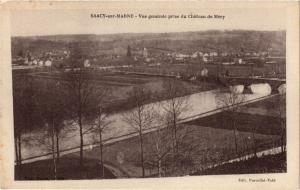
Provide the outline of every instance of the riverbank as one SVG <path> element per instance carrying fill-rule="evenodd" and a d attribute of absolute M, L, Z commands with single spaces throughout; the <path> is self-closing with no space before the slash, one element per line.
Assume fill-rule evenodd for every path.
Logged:
<path fill-rule="evenodd" d="M 216 103 L 215 98 L 217 90 L 212 90 L 193 94 L 188 96 L 188 103 L 189 109 L 183 111 L 180 118 L 191 118 L 205 113 L 214 114 L 210 111 L 221 109 Z M 22 144 L 22 153 L 23 159 L 47 154 L 49 152 L 49 148 L 45 145 L 40 143 L 40 139 L 44 138 L 44 130 L 37 130 L 33 132 L 23 136 L 29 140 Z M 110 123 L 109 130 L 103 134 L 103 139 L 105 140 L 133 133 L 135 132 L 133 128 L 127 123 L 122 119 L 122 115 L 127 113 L 125 112 L 121 112 L 110 115 L 107 119 Z M 80 142 L 78 134 L 77 127 L 72 125 L 71 122 L 69 128 L 65 128 L 63 133 L 61 135 L 60 146 L 61 144 L 61 150 L 71 149 L 79 146 L 79 142 Z M 165 104 L 166 104 L 166 100 L 158 102 L 149 104 L 147 106 L 161 115 L 164 115 L 164 110 L 160 107 Z M 95 144 L 96 134 L 90 134 L 85 134 L 84 139 L 84 144 Z M 255 101 L 257 99 L 264 97 L 264 95 L 254 94 L 247 94 L 245 100 L 251 101 L 251 100 Z M 153 122 L 153 126 L 163 125 L 165 123 L 160 118 L 156 118 Z M 85 130 L 90 126 L 84 126 Z"/>
<path fill-rule="evenodd" d="M 286 156 L 286 152 L 285 152 L 273 155 L 266 155 L 262 157 L 254 157 L 247 160 L 230 163 L 200 171 L 194 172 L 196 173 L 191 174 L 192 176 L 207 175 L 218 175 L 239 174 L 247 174 L 268 173 L 283 173 L 287 172 Z"/>
<path fill-rule="evenodd" d="M 232 128 L 223 128 L 206 125 L 204 123 L 194 122 L 191 121 L 190 124 L 182 124 L 181 130 L 187 131 L 186 138 L 183 144 L 189 147 L 198 147 L 190 152 L 190 159 L 188 166 L 185 164 L 183 169 L 178 167 L 179 172 L 165 170 L 164 176 L 171 176 L 184 175 L 188 175 L 191 171 L 195 171 L 195 168 L 199 168 L 207 166 L 237 158 L 237 157 L 253 153 L 253 147 L 252 132 L 240 126 L 238 134 L 239 155 L 236 155 L 234 148 L 233 135 Z M 117 140 L 111 139 L 110 141 L 106 141 L 104 148 L 104 163 L 118 178 L 137 177 L 141 177 L 141 168 L 139 164 L 139 141 L 136 133 Z M 257 151 L 261 151 L 266 150 L 278 145 L 280 138 L 276 131 L 276 127 L 269 133 L 268 125 L 261 125 L 259 130 L 255 132 Z M 153 149 L 156 131 L 150 131 L 144 135 L 145 143 L 145 160 L 147 164 L 146 169 L 146 176 L 157 176 L 157 170 L 153 156 Z M 84 156 L 86 159 L 97 160 L 100 156 L 100 150 L 97 144 L 85 147 Z M 78 159 L 79 153 L 77 149 L 74 149 L 69 152 L 61 153 L 62 159 Z M 260 120 L 254 118 L 251 121 L 251 125 L 256 125 L 260 124 Z M 255 102 L 245 107 L 258 106 L 258 103 Z M 217 116 L 217 114 L 204 116 L 204 118 Z M 248 117 L 252 116 L 248 113 Z M 48 159 L 51 159 L 51 154 Z M 258 134 L 262 132 L 264 134 Z"/>

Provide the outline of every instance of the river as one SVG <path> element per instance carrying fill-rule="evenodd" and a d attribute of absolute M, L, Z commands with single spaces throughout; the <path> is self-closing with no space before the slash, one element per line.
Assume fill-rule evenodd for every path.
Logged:
<path fill-rule="evenodd" d="M 205 113 L 216 109 L 221 106 L 216 104 L 216 95 L 219 90 L 212 90 L 210 91 L 206 91 L 193 94 L 186 97 L 187 99 L 188 109 L 184 110 L 180 116 L 181 119 Z M 23 136 L 32 140 L 23 141 L 22 148 L 22 158 L 24 159 L 33 157 L 45 154 L 51 152 L 48 146 L 35 139 L 44 139 L 43 135 L 43 131 L 38 130 L 25 135 Z M 123 116 L 127 111 L 121 112 L 110 115 L 107 119 L 111 122 L 109 126 L 107 131 L 103 135 L 103 140 L 110 138 L 125 135 L 136 131 L 126 122 L 124 121 Z M 68 126 L 65 130 L 66 132 L 62 133 L 62 137 L 60 143 L 60 150 L 78 147 L 80 142 L 79 138 L 79 134 L 78 130 L 71 130 Z M 157 102 L 146 105 L 146 109 L 150 109 L 154 112 L 160 113 L 158 114 L 163 116 L 164 112 L 163 106 L 164 108 L 167 104 L 167 100 Z M 86 134 L 84 137 L 84 144 L 90 144 L 94 142 L 99 138 L 94 134 Z M 265 96 L 260 94 L 246 94 L 244 100 L 245 101 L 253 100 Z M 153 125 L 162 125 L 163 121 L 159 116 L 154 120 Z M 225 97 L 228 93 L 222 92 Z"/>

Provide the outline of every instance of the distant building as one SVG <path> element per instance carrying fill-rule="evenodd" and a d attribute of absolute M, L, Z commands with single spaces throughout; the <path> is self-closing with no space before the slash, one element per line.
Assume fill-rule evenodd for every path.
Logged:
<path fill-rule="evenodd" d="M 179 59 L 189 58 L 190 56 L 186 54 L 178 53 L 174 56 Z"/>
<path fill-rule="evenodd" d="M 37 65 L 38 63 L 37 59 L 34 59 L 32 62 L 33 65 Z"/>
<path fill-rule="evenodd" d="M 211 52 L 210 51 L 209 56 L 213 57 L 214 56 L 218 56 L 218 53 L 216 52 Z"/>
<path fill-rule="evenodd" d="M 38 65 L 40 66 L 44 66 L 44 62 L 41 60 L 39 60 Z"/>
<path fill-rule="evenodd" d="M 144 48 L 142 53 L 144 58 L 147 58 L 148 56 L 148 52 L 147 48 Z"/>
<path fill-rule="evenodd" d="M 203 62 L 208 62 L 208 57 L 209 57 L 208 53 L 205 53 L 203 56 Z"/>
<path fill-rule="evenodd" d="M 197 51 L 191 55 L 192 58 L 196 58 L 204 56 L 203 55 L 203 53 L 199 51 Z"/>
<path fill-rule="evenodd" d="M 237 64 L 243 64 L 244 63 L 242 59 L 243 58 L 234 58 L 234 63 Z"/>
<path fill-rule="evenodd" d="M 145 62 L 149 63 L 150 62 L 153 60 L 150 58 L 145 58 Z"/>
<path fill-rule="evenodd" d="M 201 76 L 203 77 L 207 77 L 208 75 L 208 69 L 207 68 L 203 68 L 200 73 Z"/>
<path fill-rule="evenodd" d="M 84 67 L 90 67 L 91 65 L 89 60 L 87 58 L 84 62 Z"/>
<path fill-rule="evenodd" d="M 46 67 L 51 67 L 52 66 L 52 62 L 50 60 L 46 60 L 44 64 Z"/>
<path fill-rule="evenodd" d="M 227 56 L 228 56 L 228 53 L 227 52 L 223 52 L 222 54 L 221 52 L 221 56 L 224 56 L 222 57 Z"/>

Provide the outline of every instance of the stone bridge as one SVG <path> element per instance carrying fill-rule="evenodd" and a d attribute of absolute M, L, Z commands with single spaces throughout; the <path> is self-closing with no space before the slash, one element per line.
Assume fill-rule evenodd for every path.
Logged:
<path fill-rule="evenodd" d="M 273 92 L 277 92 L 278 87 L 281 85 L 286 83 L 286 79 L 268 78 L 258 78 L 250 77 L 252 78 L 246 77 L 223 77 L 221 80 L 223 84 L 230 85 L 243 85 L 246 87 L 252 84 L 264 83 L 268 83 L 271 87 Z"/>

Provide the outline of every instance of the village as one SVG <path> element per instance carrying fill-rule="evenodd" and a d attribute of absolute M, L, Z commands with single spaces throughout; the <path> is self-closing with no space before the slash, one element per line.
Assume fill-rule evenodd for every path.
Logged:
<path fill-rule="evenodd" d="M 152 45 L 144 46 L 145 34 L 131 34 L 141 36 L 142 42 L 125 43 L 121 46 L 111 45 L 120 42 L 118 36 L 99 36 L 100 42 L 89 41 L 93 36 L 84 36 L 44 37 L 47 39 L 13 41 L 12 63 L 14 104 L 15 140 L 15 176 L 16 180 L 97 179 L 160 177 L 241 173 L 286 172 L 286 123 L 285 99 L 286 87 L 285 54 L 282 50 L 267 48 L 256 51 L 247 51 L 240 48 L 234 51 L 218 51 L 216 47 L 211 50 L 181 46 L 176 46 L 177 50 Z M 164 34 L 151 34 L 153 38 Z M 149 44 L 160 43 L 149 40 Z"/>
<path fill-rule="evenodd" d="M 273 65 L 278 67 L 278 65 L 284 65 L 285 56 L 279 55 L 269 50 L 268 51 L 240 53 L 216 52 L 217 51 L 207 52 L 197 51 L 191 54 L 176 52 L 166 49 L 146 47 L 140 49 L 138 48 L 134 48 L 128 45 L 127 49 L 119 47 L 113 49 L 113 53 L 109 54 L 96 54 L 88 55 L 84 61 L 84 67 L 90 68 L 94 68 L 106 66 L 135 65 L 153 66 L 170 65 L 215 65 L 241 65 L 262 67 L 265 65 Z M 33 55 L 29 50 L 24 50 L 27 53 L 19 52 L 17 56 L 12 58 L 12 62 L 13 68 L 30 66 L 43 67 L 68 68 L 68 65 L 64 64 L 64 60 L 69 58 L 70 54 L 69 50 L 53 51 L 43 52 L 37 55 Z M 266 73 L 266 75 L 273 75 L 273 77 L 282 77 L 279 75 L 285 72 L 278 68 L 277 71 L 272 71 L 272 73 Z M 257 76 L 261 78 L 265 76 Z M 224 74 L 228 74 L 228 72 Z"/>

